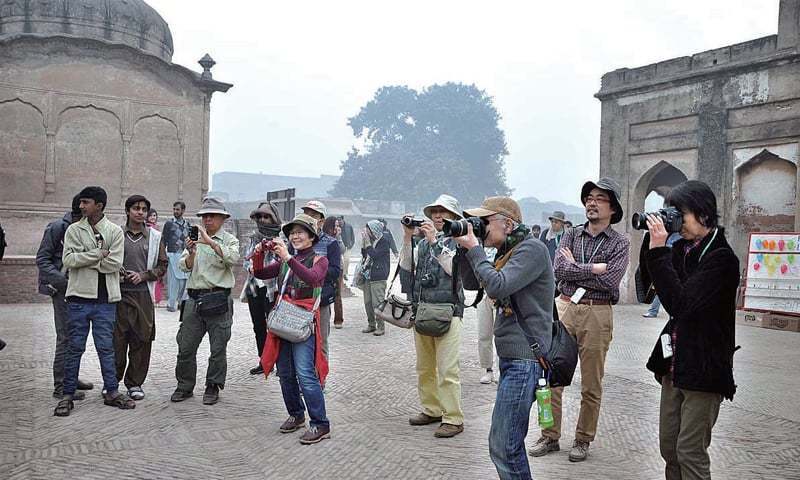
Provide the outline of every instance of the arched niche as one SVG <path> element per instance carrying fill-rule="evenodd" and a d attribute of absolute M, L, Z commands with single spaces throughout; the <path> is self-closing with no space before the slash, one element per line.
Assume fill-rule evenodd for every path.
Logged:
<path fill-rule="evenodd" d="M 688 179 L 686 174 L 678 168 L 662 160 L 652 167 L 641 176 L 634 189 L 634 193 L 631 205 L 634 211 L 643 211 L 645 207 L 645 200 L 653 191 L 663 198 L 667 197 L 672 188 Z M 631 215 L 633 212 L 627 212 Z"/>
<path fill-rule="evenodd" d="M 766 148 L 737 167 L 735 173 L 736 220 L 735 225 L 737 232 L 737 252 L 747 248 L 750 232 L 790 232 L 796 229 L 797 190 L 798 178 L 797 164 Z"/>
<path fill-rule="evenodd" d="M 178 198 L 182 167 L 181 147 L 179 139 L 177 126 L 170 120 L 158 115 L 153 115 L 139 119 L 134 126 L 130 152 L 130 161 L 128 167 L 129 190 L 131 194 L 141 194 L 147 197 L 155 208 L 165 209 L 171 206 Z"/>
<path fill-rule="evenodd" d="M 58 129 L 55 142 L 56 184 L 56 198 L 59 203 L 70 204 L 72 197 L 87 185 L 96 185 L 103 187 L 108 195 L 108 206 L 117 206 L 120 201 L 120 195 L 123 149 L 120 122 L 116 115 L 107 110 L 88 105 L 79 107 L 70 107 L 59 114 Z"/>
<path fill-rule="evenodd" d="M 0 102 L 0 175 L 3 185 L 0 189 L 0 202 L 43 202 L 45 193 L 46 135 L 42 112 L 35 106 L 19 99 Z"/>

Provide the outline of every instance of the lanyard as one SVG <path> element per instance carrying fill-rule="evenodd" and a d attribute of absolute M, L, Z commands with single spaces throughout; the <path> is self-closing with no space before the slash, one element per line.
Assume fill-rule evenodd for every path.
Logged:
<path fill-rule="evenodd" d="M 699 264 L 705 254 L 715 239 L 719 229 L 715 229 L 714 234 L 711 239 L 711 240 L 706 246 L 703 250 L 698 260 L 698 264 Z"/>
<path fill-rule="evenodd" d="M 581 255 L 583 264 L 590 263 L 596 254 L 599 250 L 606 238 L 605 237 L 598 243 L 591 256 L 586 261 L 585 254 L 585 237 L 582 236 L 582 242 Z"/>

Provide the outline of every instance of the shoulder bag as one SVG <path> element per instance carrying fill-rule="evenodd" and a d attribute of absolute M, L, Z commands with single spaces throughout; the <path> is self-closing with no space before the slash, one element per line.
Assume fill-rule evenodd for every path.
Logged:
<path fill-rule="evenodd" d="M 320 306 L 321 287 L 314 288 L 315 303 L 311 311 L 292 302 L 289 298 L 284 296 L 286 286 L 292 274 L 290 271 L 284 279 L 277 302 L 269 314 L 267 321 L 267 327 L 269 332 L 291 343 L 301 343 L 308 339 L 315 330 L 315 315 Z"/>
<path fill-rule="evenodd" d="M 382 321 L 398 327 L 407 329 L 413 327 L 415 323 L 413 311 L 413 303 L 397 295 L 391 294 L 392 287 L 399 274 L 401 269 L 398 265 L 394 276 L 388 288 L 385 298 L 374 309 L 375 316 Z"/>

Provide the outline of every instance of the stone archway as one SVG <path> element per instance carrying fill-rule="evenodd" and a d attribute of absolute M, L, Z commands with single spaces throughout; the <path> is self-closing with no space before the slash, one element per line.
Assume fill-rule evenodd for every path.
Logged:
<path fill-rule="evenodd" d="M 633 195 L 630 204 L 632 211 L 628 213 L 629 217 L 634 211 L 643 211 L 645 206 L 645 199 L 653 192 L 657 193 L 660 197 L 666 198 L 672 188 L 688 179 L 686 174 L 681 170 L 669 163 L 662 161 L 652 167 L 641 176 L 634 189 Z"/>

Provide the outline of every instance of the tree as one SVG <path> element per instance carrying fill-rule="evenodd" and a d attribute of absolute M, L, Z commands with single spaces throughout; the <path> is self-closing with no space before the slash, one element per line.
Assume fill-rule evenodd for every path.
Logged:
<path fill-rule="evenodd" d="M 453 195 L 465 205 L 478 205 L 486 196 L 511 194 L 506 183 L 504 157 L 508 154 L 504 132 L 497 126 L 500 116 L 494 106 L 491 97 L 473 85 L 447 83 L 428 87 L 419 92 L 404 86 L 388 86 L 380 88 L 372 99 L 348 122 L 360 147 L 353 147 L 341 165 L 342 175 L 330 194 L 336 196 L 381 200 L 399 200 L 415 203 L 426 202 L 445 192 Z"/>

